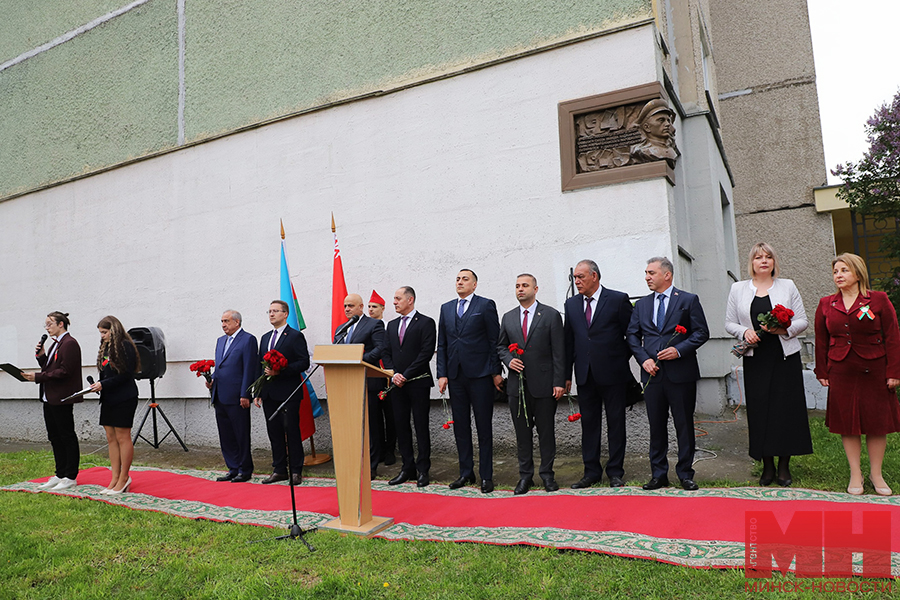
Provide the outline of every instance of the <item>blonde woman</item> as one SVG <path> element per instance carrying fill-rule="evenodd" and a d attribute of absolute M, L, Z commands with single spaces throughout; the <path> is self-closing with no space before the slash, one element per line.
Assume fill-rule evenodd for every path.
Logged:
<path fill-rule="evenodd" d="M 734 283 L 729 294 L 726 315 L 726 330 L 737 339 L 755 345 L 744 354 L 744 376 L 749 437 L 749 453 L 752 458 L 763 462 L 763 472 L 759 482 L 764 487 L 776 480 L 783 487 L 791 486 L 792 480 L 789 465 L 791 456 L 811 454 L 812 450 L 800 356 L 801 343 L 796 337 L 808 328 L 808 322 L 801 297 L 793 281 L 779 277 L 779 265 L 775 249 L 767 243 L 756 243 L 749 252 L 747 268 L 749 279 Z M 770 311 L 779 304 L 793 311 L 794 315 L 788 328 L 768 328 L 759 324 L 757 317 Z M 777 473 L 774 459 L 779 456 Z"/>
<path fill-rule="evenodd" d="M 830 431 L 841 435 L 850 470 L 849 494 L 860 495 L 864 492 L 864 481 L 861 469 L 861 436 L 865 434 L 870 466 L 870 479 L 877 494 L 887 496 L 893 493 L 881 474 L 887 433 L 900 431 L 900 405 L 894 390 L 900 383 L 900 334 L 895 310 L 886 293 L 870 290 L 867 270 L 863 258 L 846 252 L 832 260 L 832 271 L 837 293 L 820 299 L 815 318 L 816 346 L 816 376 L 822 385 L 828 387 L 826 423 Z"/>
<path fill-rule="evenodd" d="M 113 316 L 105 316 L 98 324 L 101 341 L 96 363 L 100 374 L 100 380 L 91 386 L 92 391 L 100 392 L 100 423 L 104 428 L 109 446 L 109 454 L 111 466 L 111 482 L 101 493 L 107 495 L 118 495 L 128 491 L 131 481 L 129 473 L 134 451 L 131 435 L 131 430 L 138 401 L 138 391 L 134 375 L 140 371 L 140 361 L 136 346 L 118 319 Z"/>

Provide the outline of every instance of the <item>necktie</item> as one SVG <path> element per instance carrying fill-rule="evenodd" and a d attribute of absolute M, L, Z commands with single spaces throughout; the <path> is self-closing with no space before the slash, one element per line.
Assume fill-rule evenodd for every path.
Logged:
<path fill-rule="evenodd" d="M 402 346 L 407 324 L 408 316 L 403 316 L 401 319 L 401 324 L 399 332 L 399 341 Z"/>
<path fill-rule="evenodd" d="M 226 342 L 226 343 L 223 354 L 223 358 L 227 355 L 231 345 L 233 341 L 233 337 L 229 336 Z"/>
<path fill-rule="evenodd" d="M 348 329 L 347 334 L 344 339 L 344 344 L 349 344 L 354 330 L 355 328 L 355 324 Z"/>
<path fill-rule="evenodd" d="M 587 301 L 587 306 L 585 310 L 585 316 L 588 327 L 591 325 L 592 316 L 591 303 L 593 300 L 592 296 L 585 299 L 586 303 Z"/>
<path fill-rule="evenodd" d="M 658 297 L 659 303 L 657 312 L 656 323 L 657 329 L 661 331 L 662 330 L 665 318 L 665 298 L 666 298 L 664 294 L 659 294 Z"/>
<path fill-rule="evenodd" d="M 522 325 L 523 341 L 527 342 L 528 326 L 528 315 L 529 311 L 527 309 L 524 311 L 524 315 Z"/>
<path fill-rule="evenodd" d="M 460 299 L 458 305 L 458 309 L 457 314 L 458 318 L 462 318 L 464 314 L 464 312 L 465 304 L 467 300 L 465 299 Z"/>
<path fill-rule="evenodd" d="M 276 328 L 276 330 L 273 330 L 273 332 L 270 339 L 270 343 L 269 350 L 273 350 L 275 346 L 276 338 L 278 333 Z"/>

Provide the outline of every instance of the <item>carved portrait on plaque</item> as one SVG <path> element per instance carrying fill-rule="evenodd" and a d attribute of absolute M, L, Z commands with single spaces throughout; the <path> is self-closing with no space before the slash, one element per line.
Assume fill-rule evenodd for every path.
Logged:
<path fill-rule="evenodd" d="M 675 145 L 674 113 L 664 99 L 658 98 L 646 102 L 632 103 L 575 116 L 577 172 L 583 173 L 659 160 L 674 161 L 680 154 Z"/>

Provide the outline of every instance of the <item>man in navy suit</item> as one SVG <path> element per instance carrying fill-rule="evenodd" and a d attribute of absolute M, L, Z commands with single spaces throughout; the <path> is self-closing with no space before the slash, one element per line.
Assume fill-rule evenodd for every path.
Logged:
<path fill-rule="evenodd" d="M 418 487 L 426 487 L 430 482 L 429 478 L 431 442 L 429 429 L 430 391 L 434 384 L 430 367 L 430 361 L 435 352 L 436 336 L 436 326 L 434 320 L 415 309 L 415 292 L 411 286 L 403 286 L 396 291 L 393 300 L 395 311 L 401 316 L 388 323 L 382 354 L 384 368 L 396 371 L 391 382 L 396 386 L 390 392 L 394 421 L 402 464 L 401 472 L 389 481 L 389 485 L 397 485 L 415 477 Z M 410 415 L 413 419 L 418 450 L 418 460 L 414 457 Z"/>
<path fill-rule="evenodd" d="M 364 344 L 363 361 L 375 366 L 379 364 L 384 333 L 384 323 L 379 319 L 374 319 L 364 315 L 364 302 L 359 294 L 349 294 L 344 301 L 344 312 L 348 320 L 354 316 L 360 318 L 347 331 L 340 343 L 349 344 Z M 367 382 L 368 405 L 367 409 L 369 429 L 371 478 L 375 479 L 377 467 L 383 455 L 382 445 L 384 436 L 383 425 L 380 415 L 378 392 L 387 387 L 387 379 L 380 377 L 368 377 Z M 337 344 L 340 339 L 336 335 L 333 340 Z"/>
<path fill-rule="evenodd" d="M 650 459 L 652 474 L 650 481 L 642 487 L 646 490 L 653 490 L 668 486 L 668 416 L 671 409 L 678 445 L 678 457 L 676 472 L 685 491 L 699 488 L 694 479 L 693 461 L 695 448 L 693 418 L 696 401 L 696 382 L 701 378 L 695 351 L 709 339 L 709 329 L 699 300 L 696 295 L 672 287 L 673 265 L 666 257 L 649 258 L 645 272 L 645 279 L 652 293 L 637 301 L 628 329 L 627 338 L 632 351 L 642 368 L 642 383 L 647 384 L 644 392 L 650 428 Z M 676 331 L 678 327 L 683 328 L 683 333 Z"/>
<path fill-rule="evenodd" d="M 481 493 L 491 493 L 494 489 L 492 478 L 492 423 L 494 388 L 499 390 L 502 380 L 501 365 L 496 349 L 499 336 L 499 319 L 494 301 L 474 294 L 477 284 L 477 276 L 471 269 L 462 269 L 456 277 L 456 290 L 459 298 L 446 303 L 441 308 L 438 334 L 437 363 L 439 390 L 442 394 L 449 387 L 454 430 L 460 465 L 460 477 L 449 485 L 453 490 L 475 482 L 470 409 L 474 414 L 479 444 L 479 470 L 482 480 Z"/>
<path fill-rule="evenodd" d="M 226 310 L 221 317 L 221 324 L 225 335 L 218 338 L 215 353 L 215 368 L 211 382 L 207 383 L 215 410 L 217 425 L 223 457 L 228 470 L 226 475 L 219 477 L 217 481 L 245 482 L 250 480 L 254 469 L 251 453 L 251 428 L 249 387 L 258 376 L 259 364 L 257 360 L 258 345 L 255 336 L 242 329 L 242 315 L 236 310 Z"/>
<path fill-rule="evenodd" d="M 267 484 L 288 479 L 288 452 L 290 460 L 290 476 L 294 485 L 301 485 L 304 454 L 299 424 L 299 412 L 302 390 L 297 390 L 303 380 L 304 374 L 311 364 L 304 334 L 287 325 L 288 303 L 275 299 L 270 305 L 268 313 L 270 323 L 274 329 L 263 336 L 260 342 L 258 360 L 262 363 L 265 354 L 273 349 L 281 353 L 287 361 L 287 366 L 276 373 L 267 365 L 263 373 L 271 378 L 263 384 L 259 397 L 253 399 L 257 408 L 262 404 L 266 421 L 267 431 L 273 454 L 273 473 L 261 482 Z M 284 414 L 270 421 L 270 417 L 288 397 L 292 397 L 284 409 Z"/>
<path fill-rule="evenodd" d="M 581 260 L 573 271 L 574 282 L 579 293 L 565 302 L 565 320 L 566 372 L 571 374 L 565 389 L 570 389 L 573 366 L 582 420 L 582 451 L 584 466 L 584 476 L 571 487 L 577 489 L 586 488 L 602 480 L 603 469 L 600 461 L 602 417 L 605 406 L 609 455 L 606 471 L 611 487 L 624 487 L 625 425 L 625 401 L 627 385 L 632 379 L 629 363 L 631 352 L 625 339 L 625 335 L 633 310 L 627 294 L 601 286 L 599 268 L 593 260 Z"/>

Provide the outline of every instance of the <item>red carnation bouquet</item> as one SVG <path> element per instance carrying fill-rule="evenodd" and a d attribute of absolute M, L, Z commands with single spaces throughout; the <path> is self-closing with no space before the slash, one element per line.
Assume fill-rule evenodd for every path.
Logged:
<path fill-rule="evenodd" d="M 211 371 L 215 364 L 215 360 L 199 360 L 190 365 L 190 370 L 195 373 L 197 377 L 203 376 L 207 382 L 211 382 Z"/>
<path fill-rule="evenodd" d="M 525 392 L 524 379 L 525 381 L 524 370 L 517 373 L 519 381 L 518 384 L 518 397 L 519 401 L 518 412 L 518 416 L 520 416 L 524 413 L 526 425 L 530 427 L 530 424 L 528 420 L 527 408 L 525 398 Z M 508 349 L 513 359 L 517 358 L 521 359 L 525 352 L 517 343 L 513 343 L 508 346 Z M 510 375 L 512 374 L 512 370 L 510 370 Z"/>
<path fill-rule="evenodd" d="M 446 399 L 442 392 L 441 398 L 443 409 L 445 416 L 445 421 L 442 425 L 442 429 L 449 430 L 454 423 L 452 418 L 452 414 L 447 404 Z"/>
<path fill-rule="evenodd" d="M 249 391 L 251 397 L 256 398 L 260 397 L 260 392 L 264 383 L 270 380 L 283 369 L 288 366 L 288 360 L 278 351 L 273 349 L 268 351 L 263 357 L 262 365 L 264 369 L 267 367 L 272 370 L 272 375 L 262 375 L 250 386 Z"/>
<path fill-rule="evenodd" d="M 795 313 L 790 309 L 778 304 L 770 312 L 759 315 L 757 319 L 760 324 L 770 329 L 781 328 L 787 330 L 790 326 Z M 756 343 L 752 344 L 743 339 L 742 341 L 734 345 L 731 351 L 733 355 L 738 358 L 742 358 L 750 348 L 756 347 Z M 754 330 L 758 336 L 768 332 L 762 329 Z"/>
<path fill-rule="evenodd" d="M 570 422 L 575 422 L 581 419 L 582 416 L 581 413 L 576 411 L 574 402 L 570 393 L 566 393 L 567 398 L 569 406 L 569 414 L 566 419 Z"/>
<path fill-rule="evenodd" d="M 678 336 L 687 334 L 687 329 L 683 326 L 679 324 L 675 326 L 675 331 L 666 344 L 663 348 L 663 350 L 669 347 L 674 339 Z M 642 394 L 643 394 L 650 382 L 653 376 L 652 374 L 648 379 L 646 383 L 642 387 Z M 654 363 L 657 367 L 659 363 L 659 359 L 656 359 Z"/>

